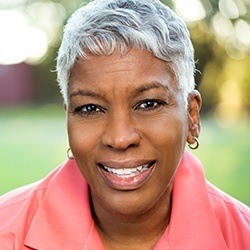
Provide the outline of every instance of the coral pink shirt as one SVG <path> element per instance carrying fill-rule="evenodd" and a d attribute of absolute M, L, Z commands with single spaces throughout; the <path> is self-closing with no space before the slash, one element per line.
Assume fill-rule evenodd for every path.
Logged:
<path fill-rule="evenodd" d="M 36 249 L 43 250 L 83 250 L 102 250 L 103 246 L 94 224 L 91 214 L 89 200 L 89 188 L 74 160 L 68 160 L 56 169 L 44 179 L 31 185 L 12 191 L 0 198 L 0 250 Z M 205 180 L 201 165 L 190 153 L 186 152 L 176 174 L 174 182 L 172 208 L 170 224 L 156 245 L 155 250 L 169 249 L 188 250 L 222 250 L 226 249 L 237 250 L 250 250 L 250 209 L 213 186 Z"/>

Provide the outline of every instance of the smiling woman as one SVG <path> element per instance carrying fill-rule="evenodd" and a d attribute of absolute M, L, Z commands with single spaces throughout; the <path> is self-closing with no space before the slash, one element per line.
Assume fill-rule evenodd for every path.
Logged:
<path fill-rule="evenodd" d="M 160 207 L 170 206 L 170 196 L 163 199 L 159 199 L 165 192 L 169 193 L 172 188 L 172 178 L 183 154 L 186 139 L 188 135 L 188 117 L 183 99 L 164 61 L 157 59 L 148 51 L 135 48 L 122 55 L 116 52 L 109 56 L 93 56 L 90 60 L 84 61 L 80 60 L 74 65 L 70 76 L 68 93 L 71 97 L 67 111 L 69 142 L 76 161 L 83 174 L 92 188 L 93 194 L 92 199 L 94 208 L 101 204 L 113 213 L 128 214 L 133 215 L 133 221 L 136 221 L 136 217 L 151 208 L 152 212 Z M 199 109 L 199 97 L 197 93 L 192 100 L 193 106 Z M 72 95 L 70 94 L 80 90 L 83 93 L 93 93 L 90 95 Z M 197 113 L 191 118 L 198 121 Z M 116 191 L 133 191 L 122 193 Z M 172 155 L 171 161 L 168 155 Z M 164 225 L 167 221 L 161 221 Z"/>
<path fill-rule="evenodd" d="M 3 196 L 0 201 L 0 241 L 6 249 L 157 249 L 192 249 L 247 249 L 250 245 L 250 209 L 216 188 L 206 181 L 201 164 L 194 156 L 185 150 L 186 144 L 195 149 L 199 146 L 201 97 L 198 91 L 194 89 L 194 62 L 193 49 L 186 25 L 172 11 L 157 0 L 96 0 L 74 12 L 66 26 L 57 61 L 58 81 L 64 98 L 67 121 L 68 138 L 72 156 L 44 179 L 27 187 L 15 190 Z"/>

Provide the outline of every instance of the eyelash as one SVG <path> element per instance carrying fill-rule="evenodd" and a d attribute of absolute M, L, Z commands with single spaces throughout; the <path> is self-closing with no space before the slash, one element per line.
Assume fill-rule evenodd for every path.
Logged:
<path fill-rule="evenodd" d="M 167 103 L 161 100 L 150 99 L 146 99 L 138 103 L 134 108 L 135 110 L 152 111 L 160 107 L 161 106 L 165 106 Z M 95 104 L 89 104 L 81 106 L 75 108 L 74 113 L 79 115 L 88 116 L 95 115 L 93 114 L 100 113 L 105 113 L 106 111 L 105 109 Z M 147 107 L 140 107 L 143 105 L 150 105 Z"/>
<path fill-rule="evenodd" d="M 86 116 L 90 116 L 100 112 L 105 113 L 105 110 L 99 106 L 95 104 L 88 104 L 86 105 L 80 106 L 76 108 L 75 107 L 74 113 L 77 114 Z M 93 110 L 90 110 L 91 108 Z M 87 110 L 88 108 L 89 110 Z"/>
<path fill-rule="evenodd" d="M 160 107 L 161 106 L 165 106 L 167 103 L 161 100 L 151 99 L 147 99 L 145 100 L 144 100 L 138 103 L 135 107 L 135 109 L 138 109 L 147 111 L 151 111 L 156 109 Z M 149 105 L 149 107 L 139 107 L 144 104 Z"/>

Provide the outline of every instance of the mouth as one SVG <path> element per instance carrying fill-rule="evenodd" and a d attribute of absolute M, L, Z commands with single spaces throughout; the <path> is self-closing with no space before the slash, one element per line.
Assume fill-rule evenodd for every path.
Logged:
<path fill-rule="evenodd" d="M 125 167 L 127 168 L 121 167 L 113 167 L 99 163 L 97 164 L 101 172 L 101 173 L 105 180 L 112 188 L 120 190 L 133 190 L 138 188 L 143 185 L 152 174 L 154 169 L 156 165 L 156 161 L 149 161 L 151 162 L 147 163 L 133 167 Z"/>
<path fill-rule="evenodd" d="M 142 165 L 132 168 L 111 168 L 107 166 L 100 164 L 97 165 L 106 171 L 110 173 L 114 174 L 123 178 L 128 178 L 136 175 L 142 173 L 142 172 L 147 170 L 151 167 L 152 167 L 155 162 L 156 161 L 152 161 L 152 162 L 148 164 Z"/>

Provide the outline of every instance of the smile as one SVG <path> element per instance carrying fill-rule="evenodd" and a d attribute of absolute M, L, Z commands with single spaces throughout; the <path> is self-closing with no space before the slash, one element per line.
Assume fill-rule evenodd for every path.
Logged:
<path fill-rule="evenodd" d="M 132 190 L 138 188 L 143 185 L 153 172 L 156 161 L 152 161 L 149 163 L 130 168 L 126 166 L 126 168 L 122 167 L 118 168 L 119 167 L 112 167 L 102 164 L 99 163 L 98 166 L 105 181 L 113 188 L 120 190 Z"/>
<path fill-rule="evenodd" d="M 145 164 L 147 165 L 142 165 L 137 167 L 131 168 L 124 168 L 118 169 L 114 168 L 110 168 L 106 166 L 102 166 L 107 172 L 112 173 L 125 178 L 128 177 L 134 176 L 146 170 L 152 166 L 152 164 Z"/>

